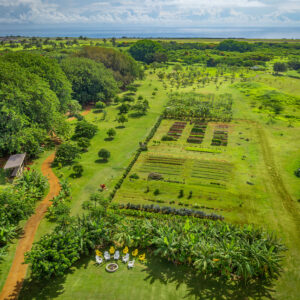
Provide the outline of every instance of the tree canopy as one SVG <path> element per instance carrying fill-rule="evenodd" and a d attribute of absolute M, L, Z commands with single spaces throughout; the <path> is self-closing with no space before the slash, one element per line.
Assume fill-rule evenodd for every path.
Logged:
<path fill-rule="evenodd" d="M 130 47 L 129 52 L 132 56 L 134 58 L 139 61 L 142 61 L 146 63 L 151 63 L 155 61 L 161 62 L 167 60 L 167 56 L 164 49 L 163 48 L 159 43 L 151 40 L 140 40 Z"/>
<path fill-rule="evenodd" d="M 33 156 L 39 153 L 41 144 L 46 138 L 48 134 L 53 134 L 59 136 L 66 136 L 69 132 L 69 127 L 60 111 L 60 102 L 56 95 L 50 88 L 49 83 L 43 80 L 42 78 L 17 64 L 6 61 L 0 58 L 0 153 L 6 154 L 24 151 Z"/>
<path fill-rule="evenodd" d="M 55 93 L 58 98 L 60 102 L 61 107 L 65 112 L 68 105 L 71 100 L 71 95 L 72 91 L 70 83 L 56 60 L 51 58 L 33 53 L 27 52 L 12 52 L 4 55 L 4 59 L 9 62 L 16 63 L 30 72 L 35 74 L 41 77 L 44 81 L 48 82 L 51 90 Z"/>
<path fill-rule="evenodd" d="M 108 100 L 114 96 L 118 90 L 118 86 L 115 80 L 111 71 L 106 69 L 102 63 L 98 63 L 90 59 L 82 57 L 69 57 L 61 61 L 61 65 L 68 78 L 72 84 L 73 93 L 73 97 L 77 100 L 82 104 L 86 104 L 90 102 L 96 102 L 100 100 Z"/>
<path fill-rule="evenodd" d="M 86 46 L 76 55 L 83 57 L 91 59 L 99 63 L 103 63 L 105 67 L 110 69 L 113 73 L 115 80 L 120 81 L 123 87 L 131 83 L 134 79 L 143 77 L 143 72 L 141 68 L 137 62 L 131 57 L 128 54 L 109 48 Z"/>

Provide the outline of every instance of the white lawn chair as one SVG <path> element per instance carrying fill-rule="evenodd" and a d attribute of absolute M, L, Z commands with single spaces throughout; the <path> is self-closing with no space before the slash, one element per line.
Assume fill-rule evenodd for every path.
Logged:
<path fill-rule="evenodd" d="M 129 253 L 126 253 L 126 255 L 122 257 L 122 261 L 125 263 L 127 263 L 129 260 Z"/>
<path fill-rule="evenodd" d="M 115 261 L 116 260 L 120 259 L 120 254 L 118 250 L 116 252 L 115 250 L 114 256 Z"/>
<path fill-rule="evenodd" d="M 128 268 L 133 268 L 135 260 L 131 260 L 133 261 L 129 261 L 128 264 Z"/>
<path fill-rule="evenodd" d="M 95 258 L 96 259 L 96 263 L 100 265 L 101 264 L 103 263 L 103 258 L 98 256 L 97 254 Z"/>
<path fill-rule="evenodd" d="M 104 253 L 104 258 L 106 261 L 110 260 L 110 255 L 106 250 Z"/>

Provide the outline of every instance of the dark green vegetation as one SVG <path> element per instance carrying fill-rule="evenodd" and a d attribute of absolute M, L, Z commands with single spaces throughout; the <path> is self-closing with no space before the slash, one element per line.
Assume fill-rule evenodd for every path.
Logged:
<path fill-rule="evenodd" d="M 79 94 L 87 91 L 90 104 L 97 103 L 89 114 L 80 116 L 74 101 L 67 106 L 71 114 L 77 117 L 68 124 L 68 134 L 60 138 L 54 170 L 61 179 L 62 191 L 53 203 L 39 229 L 33 250 L 26 255 L 32 267 L 20 298 L 25 299 L 61 298 L 118 299 L 147 299 L 158 296 L 165 299 L 207 299 L 220 298 L 229 299 L 260 298 L 297 299 L 299 252 L 299 179 L 296 175 L 300 165 L 298 144 L 299 136 L 299 46 L 298 42 L 234 41 L 141 41 L 135 44 L 133 40 L 90 40 L 82 39 L 41 40 L 27 41 L 21 46 L 32 44 L 35 52 L 58 65 L 68 61 L 82 61 L 87 82 L 78 89 Z M 122 266 L 112 277 L 93 264 L 93 251 L 96 245 L 108 248 L 112 245 L 120 249 L 125 245 L 147 249 L 147 263 L 143 265 L 137 262 L 134 269 L 129 272 Z M 9 268 L 12 249 L 2 265 L 2 283 Z M 137 51 L 139 63 L 129 56 L 133 48 Z M 35 162 L 35 168 L 39 168 L 48 151 Z M 70 74 L 76 82 L 77 66 Z M 276 63 L 284 64 L 287 69 L 277 68 Z M 51 137 L 50 131 L 45 130 L 45 134 Z M 93 79 L 97 84 L 93 90 Z"/>
<path fill-rule="evenodd" d="M 105 68 L 103 64 L 95 62 L 89 59 L 85 58 L 74 57 L 70 57 L 65 59 L 61 62 L 61 66 L 72 85 L 73 92 L 73 96 L 79 103 L 83 105 L 87 104 L 91 102 L 104 101 L 109 101 L 115 95 L 118 90 L 118 86 L 111 72 Z"/>
<path fill-rule="evenodd" d="M 0 191 L 0 260 L 3 256 L 8 244 L 21 232 L 21 228 L 19 226 L 19 222 L 28 218 L 34 211 L 35 207 L 35 203 L 43 197 L 48 186 L 46 179 L 39 172 L 35 171 L 26 170 L 23 175 L 14 181 L 14 184 Z"/>

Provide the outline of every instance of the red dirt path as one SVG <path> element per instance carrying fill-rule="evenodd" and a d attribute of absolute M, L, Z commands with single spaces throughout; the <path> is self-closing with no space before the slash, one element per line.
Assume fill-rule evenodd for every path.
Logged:
<path fill-rule="evenodd" d="M 49 182 L 50 187 L 49 192 L 36 209 L 35 214 L 30 217 L 25 226 L 24 230 L 23 235 L 19 241 L 16 250 L 14 259 L 10 270 L 4 286 L 1 292 L 0 296 L 0 300 L 9 299 L 17 299 L 20 291 L 22 287 L 22 284 L 25 278 L 28 265 L 23 264 L 24 260 L 24 254 L 31 249 L 37 229 L 47 210 L 47 209 L 51 204 L 50 200 L 55 196 L 57 196 L 60 190 L 59 180 L 53 172 L 51 168 L 51 164 L 55 157 L 55 153 L 53 153 L 43 162 L 42 167 L 42 171 L 43 175 L 47 177 Z"/>

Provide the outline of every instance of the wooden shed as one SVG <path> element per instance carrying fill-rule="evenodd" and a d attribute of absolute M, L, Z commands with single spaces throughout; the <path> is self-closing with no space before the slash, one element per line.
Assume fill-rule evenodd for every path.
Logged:
<path fill-rule="evenodd" d="M 7 161 L 4 167 L 4 170 L 11 170 L 11 172 L 10 176 L 12 177 L 16 177 L 22 174 L 24 167 L 24 162 L 26 157 L 26 153 L 22 153 L 24 154 L 19 154 L 11 155 Z"/>

